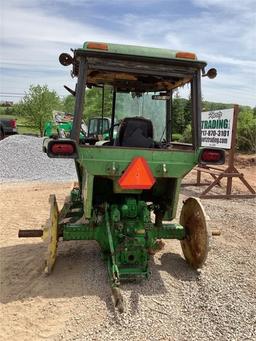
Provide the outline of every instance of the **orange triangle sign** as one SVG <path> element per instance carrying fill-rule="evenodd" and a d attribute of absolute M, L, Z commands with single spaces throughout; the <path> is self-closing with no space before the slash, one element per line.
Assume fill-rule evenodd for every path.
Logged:
<path fill-rule="evenodd" d="M 137 157 L 132 160 L 132 161 L 121 177 L 118 181 L 119 184 L 121 188 L 126 189 L 149 189 L 153 186 L 155 182 L 155 178 L 154 178 L 150 169 L 146 161 L 143 157 Z"/>

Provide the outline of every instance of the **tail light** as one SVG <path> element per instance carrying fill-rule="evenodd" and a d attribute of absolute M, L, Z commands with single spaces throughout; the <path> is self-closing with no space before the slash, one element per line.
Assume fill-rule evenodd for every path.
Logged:
<path fill-rule="evenodd" d="M 55 155 L 71 155 L 73 154 L 75 150 L 74 145 L 70 144 L 62 143 L 54 143 L 51 148 L 51 152 Z"/>
<path fill-rule="evenodd" d="M 199 163 L 204 164 L 224 164 L 225 162 L 225 151 L 222 149 L 216 149 L 210 148 L 212 149 L 207 148 L 202 150 L 199 156 Z"/>
<path fill-rule="evenodd" d="M 44 140 L 43 149 L 43 151 L 46 152 L 49 157 L 54 158 L 77 158 L 78 155 L 75 141 L 67 139 L 56 139 L 58 140 L 52 139 L 48 139 L 48 138 Z"/>
<path fill-rule="evenodd" d="M 11 119 L 10 121 L 10 125 L 12 128 L 16 128 L 16 120 L 15 119 Z"/>

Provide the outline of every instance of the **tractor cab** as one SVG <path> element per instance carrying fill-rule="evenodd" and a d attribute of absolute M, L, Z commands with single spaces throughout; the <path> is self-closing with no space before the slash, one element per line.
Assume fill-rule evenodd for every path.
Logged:
<path fill-rule="evenodd" d="M 171 146 L 173 129 L 172 114 L 172 102 L 174 97 L 180 89 L 185 90 L 190 97 L 190 110 L 189 115 L 193 133 L 191 140 L 192 150 L 200 146 L 200 132 L 201 78 L 201 74 L 205 72 L 206 62 L 198 61 L 196 55 L 192 53 L 162 49 L 112 44 L 86 42 L 81 49 L 75 50 L 73 58 L 65 53 L 60 56 L 60 62 L 65 65 L 72 64 L 72 74 L 78 77 L 76 92 L 76 103 L 74 123 L 74 128 L 72 132 L 72 138 L 77 140 L 80 125 L 83 113 L 82 102 L 86 90 L 95 87 L 112 90 L 112 97 L 111 128 L 125 119 L 127 123 L 122 125 L 121 135 L 125 125 L 129 125 L 129 130 L 143 124 L 143 119 L 151 121 L 155 143 L 152 147 L 167 148 Z M 111 145 L 117 145 L 110 134 Z M 139 126 L 137 131 L 132 133 L 139 134 Z"/>

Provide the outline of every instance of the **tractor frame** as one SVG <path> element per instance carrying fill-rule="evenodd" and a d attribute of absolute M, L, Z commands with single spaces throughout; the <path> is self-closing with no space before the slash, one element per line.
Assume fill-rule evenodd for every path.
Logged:
<path fill-rule="evenodd" d="M 118 287 L 122 280 L 150 278 L 149 259 L 159 248 L 159 239 L 177 239 L 181 241 L 181 245 L 185 258 L 189 264 L 195 268 L 201 267 L 206 260 L 208 249 L 208 233 L 204 211 L 199 201 L 194 198 L 188 198 L 183 205 L 179 224 L 173 222 L 176 214 L 182 178 L 200 161 L 216 163 L 224 162 L 222 153 L 215 149 L 208 149 L 205 155 L 205 149 L 200 147 L 201 77 L 205 75 L 206 62 L 196 60 L 195 54 L 170 50 L 111 44 L 86 42 L 82 48 L 74 51 L 74 56 L 62 54 L 59 61 L 64 65 L 72 65 L 72 74 L 77 77 L 73 126 L 70 139 L 45 139 L 43 148 L 50 158 L 73 158 L 76 166 L 78 182 L 73 188 L 62 209 L 58 209 L 55 195 L 50 196 L 51 211 L 49 224 L 42 232 L 20 230 L 20 237 L 41 235 L 48 243 L 45 272 L 50 274 L 55 262 L 59 240 L 96 240 L 100 245 L 107 267 L 111 284 L 118 309 L 123 312 L 122 298 Z M 153 141 L 151 146 L 137 145 L 123 145 L 116 143 L 113 133 L 116 120 L 116 107 L 118 93 L 132 93 L 137 97 L 152 92 L 165 99 L 165 132 L 164 141 Z M 79 138 L 84 109 L 85 89 L 93 86 L 112 86 L 113 92 L 110 140 L 100 145 L 81 144 Z M 191 145 L 172 142 L 172 100 L 175 89 L 188 83 L 191 85 L 192 121 L 192 141 Z M 141 124 L 140 117 L 134 120 L 124 119 L 126 123 Z"/>

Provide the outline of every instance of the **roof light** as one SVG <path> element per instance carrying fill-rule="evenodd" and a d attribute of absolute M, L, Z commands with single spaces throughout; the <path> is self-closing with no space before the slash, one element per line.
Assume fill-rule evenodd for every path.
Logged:
<path fill-rule="evenodd" d="M 87 48 L 90 49 L 104 50 L 107 51 L 108 49 L 108 45 L 105 43 L 92 42 L 88 42 L 87 44 Z"/>
<path fill-rule="evenodd" d="M 191 52 L 184 52 L 180 51 L 182 52 L 177 52 L 176 54 L 176 58 L 189 59 L 191 59 L 196 60 L 197 58 L 196 54 Z"/>
<path fill-rule="evenodd" d="M 143 157 L 137 157 L 132 160 L 132 161 L 126 170 L 118 181 L 119 184 L 121 188 L 126 189 L 149 189 L 153 186 L 155 182 L 155 178 L 154 178 L 150 169 L 146 161 Z"/>

